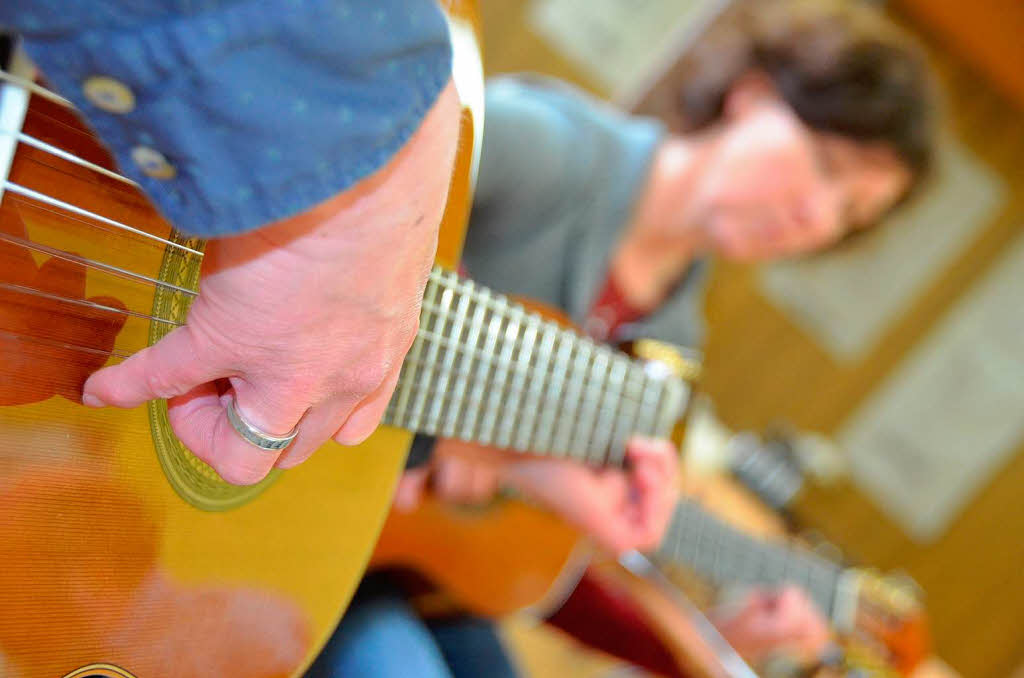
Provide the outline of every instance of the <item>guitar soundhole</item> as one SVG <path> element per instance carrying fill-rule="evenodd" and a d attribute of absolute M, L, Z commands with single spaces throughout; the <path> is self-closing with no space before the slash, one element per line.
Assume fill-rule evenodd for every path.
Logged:
<path fill-rule="evenodd" d="M 170 484 L 181 498 L 197 508 L 207 511 L 222 511 L 239 507 L 257 496 L 279 477 L 280 471 L 275 470 L 257 485 L 242 487 L 228 484 L 208 465 L 190 452 L 173 433 L 168 418 L 167 403 L 162 401 L 150 401 L 148 408 L 152 434 L 159 461 Z M 165 252 L 159 276 L 161 280 L 185 289 L 198 289 L 200 267 L 196 259 L 185 257 L 179 249 L 168 247 Z M 193 297 L 170 287 L 159 287 L 154 296 L 153 316 L 181 323 L 185 322 Z M 154 344 L 174 328 L 170 324 L 153 321 L 150 326 L 149 345 Z M 202 249 L 204 241 L 172 233 L 170 240 L 194 249 Z"/>
<path fill-rule="evenodd" d="M 91 664 L 66 674 L 63 678 L 135 678 L 132 674 L 120 667 L 110 664 Z"/>

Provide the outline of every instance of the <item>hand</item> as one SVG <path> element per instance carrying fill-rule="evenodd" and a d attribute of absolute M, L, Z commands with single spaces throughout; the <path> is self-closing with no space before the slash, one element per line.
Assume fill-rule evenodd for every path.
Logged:
<path fill-rule="evenodd" d="M 627 446 L 628 470 L 614 469 L 595 470 L 576 462 L 536 457 L 456 440 L 439 439 L 428 467 L 407 471 L 400 480 L 394 502 L 396 509 L 409 512 L 418 506 L 430 481 L 438 498 L 451 503 L 480 504 L 487 502 L 503 487 L 509 487 L 547 508 L 592 537 L 604 548 L 619 553 L 632 549 L 654 548 L 661 540 L 678 499 L 677 456 L 674 446 L 666 441 L 635 438 Z"/>
<path fill-rule="evenodd" d="M 377 426 L 396 384 L 401 364 L 416 334 L 423 291 L 433 259 L 458 136 L 459 103 L 450 82 L 415 134 L 387 166 L 350 189 L 300 215 L 243 235 L 211 241 L 204 260 L 200 290 L 184 326 L 120 364 L 97 372 L 85 383 L 83 402 L 91 406 L 135 407 L 150 399 L 168 398 L 171 426 L 184 444 L 229 482 L 247 485 L 261 480 L 274 466 L 288 468 L 301 462 L 330 437 L 346 445 L 361 443 Z M 271 434 L 286 434 L 300 421 L 297 439 L 283 453 L 260 450 L 241 439 L 226 417 L 227 390 L 233 391 L 238 411 L 255 426 Z"/>
<path fill-rule="evenodd" d="M 406 512 L 412 511 L 418 506 L 429 483 L 438 499 L 453 504 L 480 505 L 492 499 L 499 492 L 503 467 L 521 460 L 522 455 L 454 439 L 437 439 L 428 465 L 406 471 L 400 479 L 394 500 L 395 509 Z"/>
<path fill-rule="evenodd" d="M 798 588 L 790 586 L 777 592 L 755 591 L 748 593 L 741 603 L 738 611 L 717 613 L 713 620 L 728 642 L 745 658 L 755 664 L 759 664 L 775 652 L 790 653 L 796 661 L 811 662 L 824 650 L 830 639 L 829 630 L 825 621 L 804 592 Z"/>
<path fill-rule="evenodd" d="M 670 441 L 634 438 L 627 445 L 625 469 L 607 469 L 597 470 L 569 461 L 526 458 L 505 468 L 502 475 L 503 482 L 558 513 L 566 520 L 594 538 L 599 545 L 617 555 L 632 549 L 647 550 L 654 548 L 661 542 L 679 497 L 677 477 L 678 469 L 677 451 Z"/>

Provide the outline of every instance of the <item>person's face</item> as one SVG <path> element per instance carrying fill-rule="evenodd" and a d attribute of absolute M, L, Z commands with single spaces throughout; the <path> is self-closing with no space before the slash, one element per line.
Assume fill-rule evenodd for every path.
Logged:
<path fill-rule="evenodd" d="M 913 175 L 893 150 L 882 144 L 860 143 L 835 134 L 818 132 L 805 125 L 765 78 L 753 76 L 741 79 L 727 97 L 726 115 L 709 162 L 699 180 L 694 211 L 690 211 L 719 255 L 736 260 L 762 260 L 814 251 L 836 242 L 849 231 L 869 225 L 883 215 L 908 189 Z"/>

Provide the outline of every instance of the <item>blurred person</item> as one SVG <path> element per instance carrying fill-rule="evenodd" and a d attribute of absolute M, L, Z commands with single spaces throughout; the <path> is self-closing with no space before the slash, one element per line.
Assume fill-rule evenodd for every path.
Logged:
<path fill-rule="evenodd" d="M 629 117 L 563 84 L 539 78 L 500 78 L 489 83 L 481 169 L 463 261 L 471 277 L 497 290 L 535 299 L 563 309 L 592 336 L 616 342 L 647 336 L 690 346 L 701 345 L 703 284 L 711 256 L 750 262 L 813 253 L 878 222 L 924 177 L 931 155 L 934 96 L 926 63 L 915 43 L 870 7 L 843 3 L 782 0 L 742 3 L 704 36 L 673 72 L 679 76 L 662 88 L 653 108 L 671 127 L 654 120 Z M 413 508 L 431 473 L 436 475 L 434 491 L 453 501 L 486 501 L 503 482 L 543 503 L 616 551 L 630 542 L 614 540 L 621 521 L 601 520 L 607 513 L 575 509 L 607 502 L 607 486 L 630 487 L 629 470 L 594 471 L 565 462 L 504 456 L 439 455 L 429 467 L 406 472 L 396 499 L 400 507 Z M 383 600 L 406 628 L 413 628 L 442 675 L 463 675 L 459 653 L 483 657 L 496 676 L 515 672 L 493 633 L 485 644 L 485 620 L 464 619 L 473 639 L 462 645 L 456 633 L 432 634 L 393 590 L 383 587 L 355 606 Z M 626 610 L 615 620 L 573 595 L 552 620 L 559 628 L 589 626 L 593 637 L 636 639 Z M 350 649 L 369 638 L 386 648 L 389 625 L 361 626 L 361 617 L 349 616 L 313 675 L 332 675 L 331 664 L 352 669 Z M 800 612 L 786 633 L 815 645 L 827 637 L 821 616 Z M 778 629 L 764 623 L 719 621 L 743 646 L 759 648 L 749 632 L 777 640 Z M 667 675 L 678 675 L 678 668 L 624 650 L 620 655 Z M 668 501 L 645 498 L 644 506 L 675 504 L 675 483 L 650 483 L 672 494 Z M 675 465 L 664 465 L 660 472 L 674 477 Z M 785 605 L 782 610 L 810 609 L 805 605 Z"/>
<path fill-rule="evenodd" d="M 422 294 L 433 259 L 458 137 L 460 108 L 451 78 L 451 46 L 445 18 L 432 0 L 302 3 L 213 1 L 200 3 L 113 0 L 85 3 L 32 0 L 0 4 L 0 28 L 14 30 L 53 87 L 69 99 L 109 148 L 123 172 L 139 184 L 169 221 L 183 232 L 208 238 L 199 292 L 185 326 L 119 364 L 99 371 L 86 382 L 80 400 L 90 407 L 134 407 L 154 398 L 169 398 L 170 423 L 182 441 L 230 483 L 257 483 L 273 468 L 297 465 L 328 439 L 354 445 L 369 435 L 380 420 L 416 331 Z M 284 451 L 248 443 L 230 424 L 226 409 L 235 402 L 246 432 L 263 437 L 298 433 Z"/>

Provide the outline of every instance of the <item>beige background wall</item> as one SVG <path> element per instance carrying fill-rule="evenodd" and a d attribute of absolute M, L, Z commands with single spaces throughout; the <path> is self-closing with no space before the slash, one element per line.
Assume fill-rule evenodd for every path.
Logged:
<path fill-rule="evenodd" d="M 733 427 L 759 429 L 783 419 L 803 429 L 834 433 L 844 421 L 921 342 L 972 283 L 979 281 L 1004 249 L 1021 236 L 1024 225 L 1024 115 L 1004 94 L 1015 95 L 1014 71 L 1001 65 L 989 76 L 992 46 L 987 43 L 981 56 L 972 51 L 980 41 L 953 36 L 949 16 L 958 16 L 969 31 L 1024 19 L 1016 3 L 933 2 L 907 0 L 900 18 L 926 38 L 949 97 L 949 127 L 968 150 L 1004 181 L 1007 191 L 1001 204 L 942 272 L 885 331 L 877 347 L 851 363 L 841 364 L 758 292 L 755 271 L 745 267 L 720 266 L 707 297 L 710 327 L 705 384 L 724 420 Z M 1024 660 L 1024 509 L 1021 498 L 1024 482 L 1024 446 L 1007 456 L 1011 460 L 981 489 L 944 535 L 929 545 L 916 544 L 858 488 L 849 482 L 832 489 L 812 489 L 801 504 L 801 518 L 818 527 L 856 560 L 886 569 L 904 568 L 925 588 L 939 654 L 966 676 L 1006 677 Z M 486 68 L 491 73 L 529 69 L 557 75 L 600 93 L 599 84 L 530 31 L 524 20 L 527 0 L 483 0 Z M 969 16 L 988 11 L 1002 12 L 1002 21 Z M 1024 24 L 1002 33 L 1021 36 Z M 1019 61 L 1015 73 L 1024 73 L 1024 65 Z"/>

